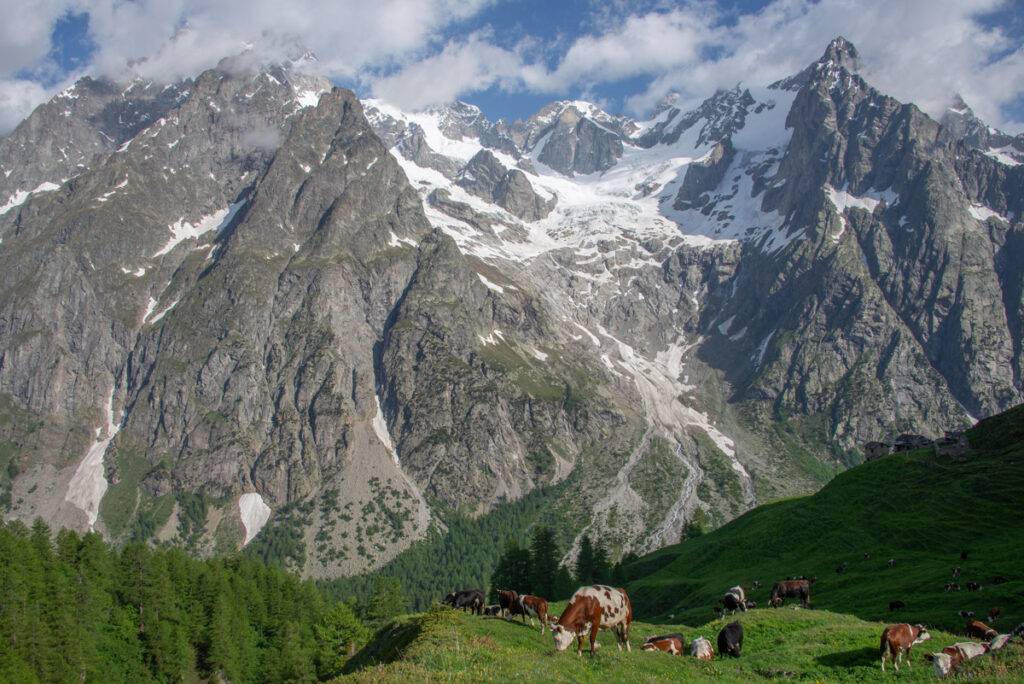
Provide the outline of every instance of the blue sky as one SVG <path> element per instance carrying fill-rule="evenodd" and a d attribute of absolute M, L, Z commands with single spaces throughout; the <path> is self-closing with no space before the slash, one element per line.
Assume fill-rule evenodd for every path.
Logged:
<path fill-rule="evenodd" d="M 380 97 L 411 109 L 458 98 L 480 106 L 490 118 L 524 118 L 555 99 L 588 99 L 614 112 L 643 117 L 667 92 L 678 92 L 684 105 L 695 105 L 719 88 L 763 85 L 796 72 L 821 55 L 830 40 L 840 34 L 856 44 L 864 62 L 863 74 L 876 87 L 937 117 L 957 92 L 989 123 L 1013 133 L 1024 132 L 1024 14 L 1020 0 L 375 0 L 50 0 L 45 3 L 0 0 L 5 23 L 0 29 L 0 134 L 8 131 L 34 107 L 83 75 L 172 79 L 195 74 L 227 55 L 249 49 L 271 61 L 300 45 L 314 51 L 328 77 L 366 97 Z"/>

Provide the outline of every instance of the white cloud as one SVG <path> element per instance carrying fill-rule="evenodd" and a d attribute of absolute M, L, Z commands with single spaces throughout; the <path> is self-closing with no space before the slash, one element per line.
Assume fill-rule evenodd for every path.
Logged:
<path fill-rule="evenodd" d="M 50 49 L 50 36 L 54 23 L 67 11 L 70 4 L 61 0 L 41 0 L 34 2 L 25 2 L 21 0 L 0 0 L 0 15 L 4 18 L 0 25 L 0 76 L 9 77 L 21 71 L 34 68 L 46 57 Z"/>
<path fill-rule="evenodd" d="M 30 113 L 37 105 L 45 100 L 51 94 L 44 88 L 35 82 L 18 79 L 0 79 L 0 135 L 11 130 Z"/>
<path fill-rule="evenodd" d="M 1014 7 L 1011 0 L 775 0 L 753 15 L 726 14 L 709 0 L 682 3 L 665 0 L 595 2 L 576 25 L 589 27 L 586 35 L 565 34 L 565 26 L 556 26 L 559 38 L 545 42 L 533 35 L 509 36 L 507 26 L 484 25 L 481 13 L 495 6 L 518 24 L 515 4 L 504 0 L 219 0 L 42 0 L 34 3 L 0 0 L 0 79 L 0 132 L 50 94 L 25 79 L 53 68 L 46 58 L 55 21 L 66 13 L 89 11 L 89 38 L 98 46 L 88 73 L 119 76 L 130 63 L 139 74 L 156 78 L 175 78 L 195 74 L 249 45 L 260 58 L 273 59 L 301 47 L 314 51 L 328 76 L 408 107 L 445 101 L 496 86 L 510 93 L 550 94 L 553 99 L 587 92 L 608 95 L 607 85 L 637 76 L 649 79 L 648 88 L 625 101 L 631 114 L 644 114 L 670 89 L 682 93 L 684 103 L 695 104 L 718 88 L 744 83 L 757 86 L 795 73 L 821 55 L 831 38 L 843 34 L 859 48 L 865 63 L 865 77 L 881 90 L 937 116 L 958 91 L 985 121 L 1013 132 L 1024 130 L 1024 123 L 1005 120 L 1001 107 L 1024 94 L 1024 49 L 1002 30 L 981 27 L 977 14 Z"/>
<path fill-rule="evenodd" d="M 478 33 L 463 42 L 449 43 L 439 54 L 416 62 L 393 74 L 377 80 L 372 86 L 374 95 L 401 107 L 415 109 L 451 101 L 463 93 L 484 90 L 497 83 L 507 90 L 514 91 L 523 89 L 525 81 L 542 75 L 535 70 L 530 71 L 516 53 L 489 44 Z"/>
<path fill-rule="evenodd" d="M 902 0 L 896 4 L 887 0 L 777 0 L 756 14 L 745 15 L 727 29 L 717 26 L 713 14 L 704 14 L 704 26 L 695 30 L 704 39 L 702 46 L 716 51 L 718 56 L 703 60 L 680 61 L 665 70 L 647 72 L 655 77 L 647 90 L 628 101 L 633 113 L 642 113 L 655 104 L 667 91 L 676 90 L 691 98 L 692 104 L 719 88 L 730 88 L 739 83 L 762 85 L 795 73 L 819 57 L 832 37 L 843 35 L 857 46 L 864 63 L 863 75 L 872 85 L 902 101 L 913 102 L 933 116 L 940 116 L 954 94 L 959 92 L 985 121 L 1018 133 L 1022 127 L 1004 119 L 1001 107 L 1024 92 L 1024 49 L 1000 30 L 982 28 L 975 16 L 1007 6 L 1002 0 Z M 662 37 L 665 42 L 691 39 L 695 29 L 689 26 L 675 37 Z"/>

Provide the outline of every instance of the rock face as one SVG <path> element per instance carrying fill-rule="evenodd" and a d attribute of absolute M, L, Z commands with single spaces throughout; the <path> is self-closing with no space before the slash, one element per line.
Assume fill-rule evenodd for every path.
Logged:
<path fill-rule="evenodd" d="M 456 183 L 474 195 L 503 208 L 524 221 L 531 222 L 545 217 L 550 213 L 556 202 L 554 198 L 545 200 L 535 192 L 526 175 L 518 169 L 506 169 L 496 157 L 488 149 L 483 149 L 475 155 L 459 173 Z"/>
<path fill-rule="evenodd" d="M 804 72 L 768 87 L 720 91 L 689 113 L 668 98 L 645 123 L 609 115 L 584 102 L 556 102 L 524 122 L 492 122 L 464 103 L 413 114 L 355 96 L 308 75 L 310 58 L 271 67 L 234 59 L 179 85 L 85 81 L 43 106 L 0 143 L 0 470 L 0 502 L 5 516 L 100 530 L 112 540 L 163 540 L 209 555 L 248 543 L 280 551 L 296 569 L 319 578 L 377 567 L 454 513 L 480 515 L 539 488 L 562 484 L 574 496 L 553 497 L 547 514 L 566 542 L 599 533 L 613 552 L 651 550 L 678 540 L 692 519 L 721 523 L 761 501 L 812 489 L 859 458 L 860 444 L 904 432 L 938 434 L 1022 401 L 1024 331 L 1024 166 L 1016 164 L 1015 139 L 989 131 L 960 105 L 942 124 L 872 89 L 858 74 L 854 46 L 839 38 Z"/>

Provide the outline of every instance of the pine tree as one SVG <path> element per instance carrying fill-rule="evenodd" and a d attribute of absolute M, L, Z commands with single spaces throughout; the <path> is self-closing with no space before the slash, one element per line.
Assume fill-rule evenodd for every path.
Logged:
<path fill-rule="evenodd" d="M 559 553 L 553 535 L 547 526 L 538 526 L 534 530 L 531 542 L 530 553 L 530 584 L 532 593 L 545 598 L 550 598 L 555 595 L 556 575 L 558 568 Z"/>
<path fill-rule="evenodd" d="M 316 659 L 318 676 L 322 681 L 341 675 L 341 668 L 350 656 L 365 643 L 371 631 L 359 620 L 352 604 L 339 601 L 314 628 L 318 648 Z"/>
<path fill-rule="evenodd" d="M 592 574 L 594 583 L 599 584 L 609 584 L 611 581 L 611 564 L 609 560 L 607 552 L 601 543 L 593 546 Z"/>
<path fill-rule="evenodd" d="M 401 584 L 397 578 L 381 576 L 376 579 L 374 585 L 374 591 L 366 607 L 366 617 L 368 622 L 374 625 L 381 625 L 396 616 L 401 614 L 406 610 L 407 600 L 402 589 Z"/>
<path fill-rule="evenodd" d="M 588 535 L 584 534 L 580 542 L 580 547 L 575 566 L 575 574 L 577 583 L 582 586 L 595 583 L 594 568 L 594 551 L 593 546 Z"/>

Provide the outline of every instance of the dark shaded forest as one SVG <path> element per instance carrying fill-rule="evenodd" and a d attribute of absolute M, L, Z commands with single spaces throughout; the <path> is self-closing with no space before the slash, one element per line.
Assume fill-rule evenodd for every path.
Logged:
<path fill-rule="evenodd" d="M 99 535 L 60 530 L 56 535 L 39 519 L 30 529 L 17 520 L 0 525 L 0 682 L 105 682 L 190 681 L 206 678 L 234 681 L 310 682 L 336 676 L 348 655 L 367 641 L 373 628 L 405 610 L 406 601 L 396 581 L 380 577 L 367 603 L 331 602 L 316 585 L 242 555 L 197 561 L 178 549 L 155 549 L 134 542 L 118 550 L 107 545 Z"/>

